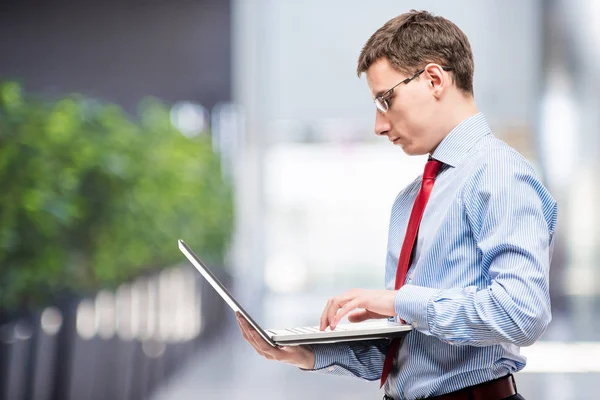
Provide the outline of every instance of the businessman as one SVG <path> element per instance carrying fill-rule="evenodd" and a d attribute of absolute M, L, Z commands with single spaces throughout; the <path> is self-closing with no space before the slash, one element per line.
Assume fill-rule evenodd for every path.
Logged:
<path fill-rule="evenodd" d="M 557 204 L 538 178 L 532 166 L 516 151 L 493 135 L 484 115 L 477 110 L 473 95 L 474 62 L 468 38 L 456 25 L 444 18 L 413 10 L 388 21 L 370 37 L 360 53 L 357 71 L 359 76 L 364 73 L 376 108 L 374 131 L 410 155 L 429 155 L 423 173 L 398 194 L 391 211 L 386 259 L 385 290 L 354 289 L 330 299 L 321 316 L 320 327 L 334 329 L 345 315 L 352 323 L 375 318 L 391 318 L 412 324 L 414 329 L 402 340 L 374 341 L 293 347 L 271 348 L 243 319 L 238 319 L 244 338 L 264 357 L 285 362 L 306 369 L 379 381 L 384 389 L 384 399 L 414 399 L 481 400 L 524 399 L 517 391 L 513 375 L 524 367 L 526 361 L 518 349 L 534 343 L 542 334 L 551 320 L 548 277 L 557 215 Z"/>

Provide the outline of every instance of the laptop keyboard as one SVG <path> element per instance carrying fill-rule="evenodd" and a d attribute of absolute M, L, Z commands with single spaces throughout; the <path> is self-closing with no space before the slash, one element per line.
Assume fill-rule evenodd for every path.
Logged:
<path fill-rule="evenodd" d="M 345 331 L 363 330 L 367 328 L 379 328 L 387 326 L 387 319 L 386 321 L 366 322 L 367 323 L 355 324 L 350 323 L 348 324 L 341 324 L 336 327 L 334 331 L 347 332 Z M 321 332 L 318 326 L 310 326 L 312 327 L 289 328 L 284 330 L 296 334 L 318 333 Z M 331 331 L 329 327 L 323 332 L 327 332 Z"/>
<path fill-rule="evenodd" d="M 317 333 L 321 332 L 319 328 L 320 327 L 314 326 L 311 327 L 290 328 L 284 330 L 297 334 L 316 333 Z M 336 330 L 342 331 L 346 331 L 347 330 L 338 326 Z M 325 331 L 326 332 L 330 331 L 330 330 L 329 326 Z"/>

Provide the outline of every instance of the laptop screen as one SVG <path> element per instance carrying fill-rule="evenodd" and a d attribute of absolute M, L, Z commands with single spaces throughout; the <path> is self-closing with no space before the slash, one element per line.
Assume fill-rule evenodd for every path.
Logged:
<path fill-rule="evenodd" d="M 240 312 L 242 315 L 252 326 L 271 346 L 276 347 L 276 345 L 260 326 L 256 323 L 229 292 L 224 286 L 206 266 L 202 261 L 183 240 L 179 239 L 178 244 L 180 250 L 186 257 L 225 301 L 230 306 L 234 312 Z"/>

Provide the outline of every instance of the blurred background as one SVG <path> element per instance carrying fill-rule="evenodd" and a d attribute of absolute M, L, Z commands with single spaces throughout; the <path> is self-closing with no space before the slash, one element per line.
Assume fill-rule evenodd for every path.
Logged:
<path fill-rule="evenodd" d="M 233 399 L 381 398 L 377 383 L 305 372 L 260 358 L 242 339 L 231 312 L 177 250 L 176 241 L 181 237 L 201 256 L 261 324 L 272 328 L 316 324 L 327 298 L 354 287 L 382 288 L 389 215 L 395 195 L 421 172 L 425 158 L 408 156 L 372 132 L 375 111 L 365 80 L 355 78 L 356 59 L 367 38 L 386 21 L 412 8 L 428 10 L 453 21 L 469 36 L 475 57 L 475 99 L 497 135 L 528 157 L 559 203 L 559 220 L 551 276 L 553 321 L 540 342 L 522 350 L 529 363 L 517 377 L 518 388 L 527 399 L 596 399 L 600 390 L 600 217 L 597 207 L 600 197 L 600 79 L 600 2 L 593 0 L 474 1 L 386 1 L 370 4 L 360 1 L 178 0 L 1 0 L 0 5 L 0 399 Z"/>

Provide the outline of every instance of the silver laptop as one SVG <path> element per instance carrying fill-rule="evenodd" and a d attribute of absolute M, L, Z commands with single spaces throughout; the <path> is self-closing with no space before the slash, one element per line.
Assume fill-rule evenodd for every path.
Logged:
<path fill-rule="evenodd" d="M 328 328 L 321 332 L 318 326 L 283 329 L 264 329 L 256 322 L 252 318 L 212 273 L 194 252 L 180 239 L 178 244 L 181 251 L 232 309 L 235 312 L 239 312 L 258 333 L 273 347 L 284 346 L 364 340 L 369 339 L 378 339 L 393 338 L 403 336 L 412 329 L 412 325 L 385 320 L 369 321 L 358 323 L 338 324 L 333 332 Z"/>

